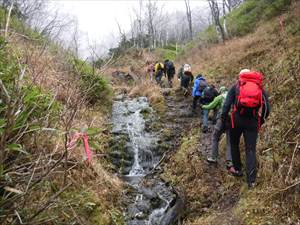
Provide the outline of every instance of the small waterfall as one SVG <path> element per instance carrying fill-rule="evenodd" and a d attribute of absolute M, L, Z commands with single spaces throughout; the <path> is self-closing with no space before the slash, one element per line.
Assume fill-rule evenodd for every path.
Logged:
<path fill-rule="evenodd" d="M 142 133 L 144 129 L 144 121 L 141 117 L 140 113 L 140 109 L 131 116 L 133 122 L 128 122 L 127 124 L 127 128 L 130 140 L 133 146 L 134 154 L 134 162 L 131 170 L 129 173 L 130 176 L 133 176 L 144 175 L 144 171 L 139 162 L 139 149 L 143 146 L 140 146 L 143 140 Z"/>
<path fill-rule="evenodd" d="M 138 192 L 129 196 L 133 200 L 128 206 L 126 214 L 126 225 L 160 225 L 161 220 L 168 209 L 170 203 L 174 198 L 174 194 L 170 188 L 158 178 L 142 178 L 149 172 L 150 172 L 159 161 L 162 154 L 155 151 L 155 146 L 157 146 L 158 137 L 154 132 L 146 131 L 145 127 L 146 120 L 143 113 L 146 112 L 151 114 L 152 110 L 150 107 L 146 98 L 142 97 L 134 99 L 127 99 L 120 101 L 115 101 L 113 105 L 113 114 L 112 112 L 113 127 L 112 131 L 116 139 L 122 135 L 126 137 L 126 145 L 127 147 L 123 155 L 129 159 L 130 159 L 131 165 L 124 173 L 124 179 Z"/>

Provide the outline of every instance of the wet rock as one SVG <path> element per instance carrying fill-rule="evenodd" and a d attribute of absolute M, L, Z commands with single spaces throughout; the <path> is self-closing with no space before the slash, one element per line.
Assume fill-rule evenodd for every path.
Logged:
<path fill-rule="evenodd" d="M 125 95 L 118 95 L 114 97 L 114 100 L 117 101 L 121 101 L 125 99 Z"/>
<path fill-rule="evenodd" d="M 140 219 L 145 219 L 146 218 L 146 214 L 142 212 L 140 212 L 136 214 L 135 217 L 135 218 Z"/>
<path fill-rule="evenodd" d="M 132 219 L 136 218 L 136 215 L 141 212 L 135 207 L 131 205 L 131 207 L 130 205 L 127 211 L 128 212 L 128 216 Z"/>
<path fill-rule="evenodd" d="M 153 190 L 144 188 L 142 190 L 141 188 L 141 193 L 148 199 L 152 200 L 158 197 L 157 192 L 156 194 Z"/>
<path fill-rule="evenodd" d="M 158 197 L 154 198 L 151 200 L 151 207 L 155 209 L 160 207 L 160 206 L 162 202 L 160 198 Z"/>
<path fill-rule="evenodd" d="M 131 171 L 131 167 L 132 165 L 128 167 L 124 167 L 120 169 L 120 172 L 124 175 L 130 174 L 128 173 Z"/>
<path fill-rule="evenodd" d="M 109 152 L 109 156 L 112 158 L 117 159 L 121 159 L 123 154 L 124 153 L 122 153 L 119 151 L 114 151 L 110 153 Z"/>
<path fill-rule="evenodd" d="M 146 214 L 148 214 L 150 211 L 150 205 L 148 201 L 141 201 L 136 204 L 137 209 Z"/>
<path fill-rule="evenodd" d="M 129 82 L 134 80 L 133 76 L 128 73 L 126 73 L 122 71 L 115 71 L 112 73 L 112 77 L 118 80 L 123 81 L 128 83 Z"/>

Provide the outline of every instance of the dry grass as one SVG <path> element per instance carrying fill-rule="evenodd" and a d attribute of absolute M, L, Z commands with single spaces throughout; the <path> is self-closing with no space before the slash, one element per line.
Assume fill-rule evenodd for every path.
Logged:
<path fill-rule="evenodd" d="M 27 65 L 27 74 L 32 82 L 43 90 L 52 94 L 55 95 L 57 100 L 66 103 L 70 97 L 74 99 L 82 98 L 82 94 L 79 87 L 79 77 L 71 72 L 71 66 L 68 61 L 67 57 L 67 52 L 62 51 L 62 50 L 54 54 L 50 53 L 50 48 L 47 43 L 41 44 L 37 44 L 33 42 L 22 39 L 18 37 L 11 37 L 11 42 L 14 46 L 15 53 L 20 55 L 20 63 Z"/>

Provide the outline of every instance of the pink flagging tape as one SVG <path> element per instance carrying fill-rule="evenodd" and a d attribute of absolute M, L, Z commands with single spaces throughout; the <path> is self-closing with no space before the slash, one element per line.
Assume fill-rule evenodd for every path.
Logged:
<path fill-rule="evenodd" d="M 82 138 L 84 143 L 85 152 L 89 163 L 90 161 L 91 163 L 91 152 L 89 148 L 88 139 L 88 135 L 85 133 L 78 132 L 74 133 L 69 139 L 69 142 L 67 144 L 67 149 L 70 150 L 74 148 L 75 148 L 77 141 Z"/>
<path fill-rule="evenodd" d="M 88 160 L 89 163 L 91 160 L 91 153 L 89 148 L 88 139 L 88 135 L 86 134 L 84 134 L 83 137 L 85 150 Z"/>

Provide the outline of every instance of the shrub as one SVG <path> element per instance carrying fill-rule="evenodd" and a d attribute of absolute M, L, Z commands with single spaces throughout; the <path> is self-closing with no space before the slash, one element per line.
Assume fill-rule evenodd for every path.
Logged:
<path fill-rule="evenodd" d="M 96 69 L 94 69 L 87 63 L 79 59 L 72 58 L 72 63 L 74 72 L 80 76 L 81 81 L 81 85 L 80 85 L 82 93 L 85 95 L 88 102 L 93 105 L 99 103 L 103 105 L 111 104 L 112 96 L 112 90 L 107 80 L 99 74 L 97 73 Z"/>
<path fill-rule="evenodd" d="M 0 147 L 4 149 L 1 160 L 3 162 L 12 155 L 16 155 L 11 150 L 15 152 L 22 149 L 21 147 L 24 135 L 37 130 L 42 126 L 47 126 L 58 116 L 60 109 L 59 104 L 55 101 L 53 96 L 47 93 L 42 92 L 41 89 L 31 83 L 27 80 L 21 78 L 20 74 L 23 66 L 19 64 L 13 56 L 9 53 L 9 49 L 5 41 L 2 37 L 0 40 L 0 71 L 1 77 L 0 79 L 1 83 L 0 90 L 1 88 L 0 115 L 1 120 L 0 131 L 2 138 L 0 142 Z M 44 124 L 46 120 L 48 124 Z"/>

